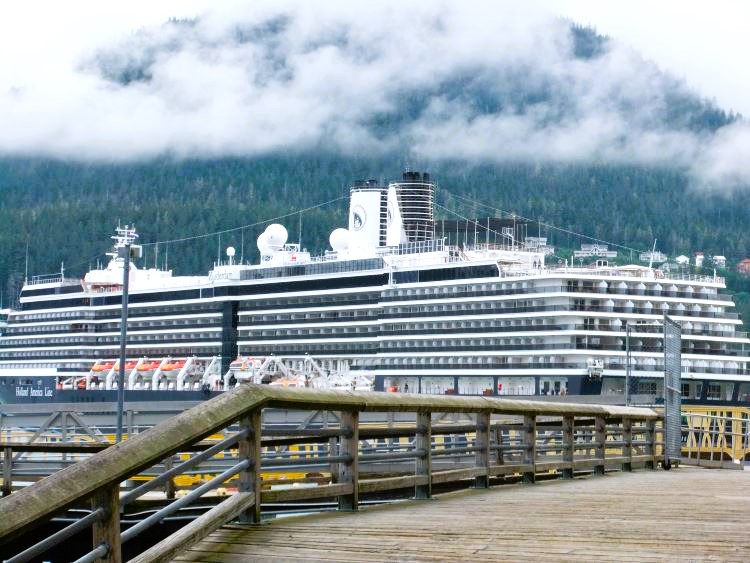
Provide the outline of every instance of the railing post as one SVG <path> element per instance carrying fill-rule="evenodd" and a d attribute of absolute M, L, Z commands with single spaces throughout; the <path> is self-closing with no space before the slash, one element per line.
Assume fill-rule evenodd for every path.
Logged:
<path fill-rule="evenodd" d="M 628 418 L 624 418 L 622 421 L 622 438 L 624 443 L 623 450 L 623 456 L 625 459 L 622 464 L 622 471 L 628 472 L 632 471 L 632 420 Z"/>
<path fill-rule="evenodd" d="M 479 468 L 485 471 L 484 475 L 477 475 L 475 478 L 474 488 L 489 488 L 489 469 L 490 447 L 490 424 L 491 414 L 488 412 L 478 412 L 477 416 L 475 446 L 477 448 L 475 452 L 475 465 Z"/>
<path fill-rule="evenodd" d="M 536 415 L 524 415 L 523 433 L 524 435 L 523 443 L 525 447 L 524 452 L 524 465 L 531 465 L 531 470 L 523 472 L 523 479 L 525 483 L 535 483 L 536 469 L 535 470 L 536 454 Z"/>
<path fill-rule="evenodd" d="M 3 476 L 2 495 L 3 497 L 8 496 L 12 493 L 12 448 L 8 447 L 4 447 L 3 470 Z"/>
<path fill-rule="evenodd" d="M 606 431 L 606 420 L 602 416 L 597 416 L 595 419 L 595 455 L 597 463 L 594 468 L 594 475 L 605 475 L 605 453 Z"/>
<path fill-rule="evenodd" d="M 496 452 L 495 461 L 496 465 L 505 465 L 504 451 L 503 436 L 502 426 L 496 426 L 494 430 L 495 438 L 495 442 Z"/>
<path fill-rule="evenodd" d="M 359 413 L 345 411 L 341 413 L 340 422 L 340 436 L 339 440 L 340 448 L 339 455 L 350 455 L 350 461 L 340 463 L 338 479 L 341 484 L 347 483 L 352 485 L 352 490 L 351 494 L 339 495 L 339 510 L 354 511 L 358 510 L 358 466 L 359 432 L 358 424 L 359 420 Z"/>
<path fill-rule="evenodd" d="M 251 492 L 255 494 L 254 504 L 239 515 L 239 522 L 257 524 L 261 522 L 261 464 L 262 410 L 256 409 L 239 419 L 239 429 L 248 431 L 247 435 L 238 442 L 239 454 L 239 461 L 247 459 L 250 463 L 249 467 L 239 473 L 238 492 Z"/>
<path fill-rule="evenodd" d="M 166 498 L 171 500 L 175 498 L 176 494 L 176 490 L 174 478 L 169 478 L 164 486 L 165 494 Z M 169 455 L 164 461 L 164 468 L 165 472 L 171 470 L 173 467 L 173 456 Z"/>
<path fill-rule="evenodd" d="M 425 454 L 416 458 L 415 471 L 415 476 L 426 478 L 427 482 L 415 484 L 415 499 L 428 499 L 432 497 L 431 490 L 432 477 L 431 460 L 431 412 L 417 412 L 416 423 L 417 429 L 415 437 L 415 449 L 419 450 L 423 450 Z"/>
<path fill-rule="evenodd" d="M 574 416 L 564 416 L 562 422 L 562 436 L 563 448 L 562 452 L 563 458 L 563 462 L 571 464 L 569 467 L 564 467 L 562 471 L 562 479 L 572 479 L 574 476 Z"/>
<path fill-rule="evenodd" d="M 335 437 L 330 437 L 328 441 L 328 455 L 332 457 L 337 455 L 337 451 L 338 439 Z M 335 462 L 330 462 L 329 467 L 331 484 L 334 484 L 338 482 L 338 464 Z"/>
<path fill-rule="evenodd" d="M 107 547 L 107 555 L 98 560 L 108 563 L 121 563 L 122 559 L 121 547 L 119 501 L 119 485 L 114 485 L 100 489 L 92 496 L 92 510 L 103 509 L 105 514 L 102 519 L 94 523 L 92 527 L 93 537 L 93 548 L 95 549 L 104 543 Z"/>
<path fill-rule="evenodd" d="M 646 439 L 646 455 L 650 457 L 650 459 L 646 461 L 645 465 L 646 469 L 655 469 L 655 457 L 656 453 L 655 442 L 656 431 L 655 428 L 656 424 L 655 420 L 646 420 L 646 427 L 645 435 Z"/>

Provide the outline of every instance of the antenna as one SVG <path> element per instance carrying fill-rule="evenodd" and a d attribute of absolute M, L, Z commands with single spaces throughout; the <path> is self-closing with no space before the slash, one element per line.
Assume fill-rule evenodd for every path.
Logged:
<path fill-rule="evenodd" d="M 244 228 L 242 228 L 241 231 L 241 251 L 240 264 L 244 263 Z"/>
<path fill-rule="evenodd" d="M 29 239 L 27 238 L 26 250 L 25 259 L 25 283 L 29 282 L 28 281 L 28 273 L 29 253 Z"/>
<path fill-rule="evenodd" d="M 654 239 L 654 241 L 652 249 L 650 256 L 649 263 L 649 269 L 652 269 L 652 267 L 657 239 Z"/>

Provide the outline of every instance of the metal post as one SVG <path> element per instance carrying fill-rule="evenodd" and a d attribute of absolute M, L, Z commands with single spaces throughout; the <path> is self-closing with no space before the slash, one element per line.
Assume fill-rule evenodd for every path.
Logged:
<path fill-rule="evenodd" d="M 415 498 L 420 499 L 428 499 L 432 497 L 431 490 L 432 473 L 431 466 L 431 413 L 427 412 L 418 412 L 416 421 L 417 429 L 415 440 L 415 449 L 425 451 L 424 456 L 416 458 L 415 472 L 416 476 L 426 478 L 427 482 L 423 484 L 415 484 Z"/>
<path fill-rule="evenodd" d="M 128 306 L 129 270 L 131 245 L 127 242 L 119 252 L 124 261 L 123 268 L 123 285 L 120 336 L 120 352 L 117 397 L 117 419 L 116 442 L 119 443 L 122 439 L 124 399 L 125 363 L 127 330 Z"/>

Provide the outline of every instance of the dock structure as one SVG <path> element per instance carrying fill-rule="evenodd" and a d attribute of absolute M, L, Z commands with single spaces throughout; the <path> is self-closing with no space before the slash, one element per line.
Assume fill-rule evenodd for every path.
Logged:
<path fill-rule="evenodd" d="M 511 485 L 482 490 L 474 489 L 440 495 L 435 502 L 411 501 L 362 509 L 359 513 L 330 513 L 285 518 L 258 526 L 228 524 L 175 559 L 181 561 L 220 563 L 251 560 L 356 561 L 436 560 L 472 561 L 513 560 L 585 561 L 600 560 L 635 561 L 695 561 L 710 560 L 733 561 L 747 560 L 750 544 L 747 528 L 750 517 L 750 472 L 682 467 L 669 472 L 656 471 L 621 473 L 563 481 L 539 481 L 535 486 Z"/>
<path fill-rule="evenodd" d="M 246 560 L 251 553 L 230 556 L 232 550 L 256 543 L 265 550 L 257 556 L 320 559 L 339 551 L 348 560 L 380 556 L 404 546 L 404 558 L 437 557 L 436 548 L 449 547 L 465 560 L 468 550 L 492 552 L 496 542 L 515 540 L 533 546 L 564 534 L 595 542 L 625 535 L 634 543 L 686 531 L 688 541 L 714 542 L 712 535 L 700 535 L 688 520 L 705 519 L 705 530 L 724 520 L 738 534 L 733 545 L 744 545 L 736 526 L 747 524 L 747 480 L 724 485 L 695 470 L 653 472 L 665 457 L 663 416 L 651 409 L 469 397 L 439 396 L 288 389 L 259 385 L 242 385 L 0 499 L 0 544 L 32 534 L 35 528 L 55 517 L 88 507 L 84 517 L 8 559 L 14 563 L 34 560 L 81 530 L 92 529 L 91 550 L 80 561 L 122 561 L 122 545 L 138 546 L 137 536 L 220 486 L 236 490 L 208 511 L 136 557 L 134 561 L 166 561 L 179 557 Z M 309 501 L 313 499 L 333 499 L 342 516 L 320 515 L 312 519 L 265 524 L 264 507 L 271 503 Z M 411 503 L 357 513 L 364 498 L 400 493 L 425 501 L 444 486 L 472 486 L 479 491 L 428 502 Z M 163 487 L 172 502 L 127 529 L 120 528 L 122 508 Z M 266 425 L 266 415 L 275 409 L 333 414 L 336 422 L 302 427 Z M 204 473 L 204 479 L 183 496 L 175 495 L 175 479 L 188 472 Z M 363 423 L 363 414 L 399 415 L 399 423 L 389 427 Z M 162 463 L 163 473 L 125 491 L 123 484 Z M 714 504 L 679 504 L 682 497 L 717 494 Z M 300 475 L 279 487 L 270 476 L 275 470 Z M 207 476 L 201 466 L 222 459 L 220 470 Z M 646 512 L 623 509 L 642 497 Z M 11 447 L 7 446 L 5 468 L 12 469 Z M 448 544 L 442 539 L 464 534 L 462 541 Z M 216 538 L 234 538 L 238 545 L 217 543 Z M 370 555 L 355 544 L 369 539 Z M 409 552 L 422 541 L 425 553 Z M 586 558 L 586 552 L 572 552 L 571 558 Z M 500 483 L 524 483 L 489 490 Z M 643 515 L 637 526 L 630 525 L 638 513 Z M 540 483 L 551 478 L 558 482 L 554 486 Z M 245 528 L 226 527 L 235 520 Z M 317 544 L 309 539 L 319 529 Z M 721 509 L 722 502 L 738 512 Z M 280 533 L 267 541 L 257 538 Z M 319 549 L 318 556 L 303 551 Z M 207 544 L 217 553 L 205 553 Z M 571 526 L 563 525 L 567 513 Z"/>

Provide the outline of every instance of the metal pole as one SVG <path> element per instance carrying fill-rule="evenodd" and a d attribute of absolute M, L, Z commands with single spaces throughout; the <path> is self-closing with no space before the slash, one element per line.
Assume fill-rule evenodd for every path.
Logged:
<path fill-rule="evenodd" d="M 631 328 L 630 324 L 626 324 L 626 363 L 625 386 L 625 405 L 628 406 L 630 405 L 630 389 L 631 367 L 631 357 L 630 340 Z"/>
<path fill-rule="evenodd" d="M 121 250 L 121 255 L 124 259 L 122 304 L 120 335 L 120 350 L 117 397 L 117 418 L 116 441 L 118 443 L 122 441 L 123 416 L 124 404 L 125 361 L 126 349 L 127 328 L 128 306 L 129 273 L 130 253 L 130 244 L 126 243 Z"/>

